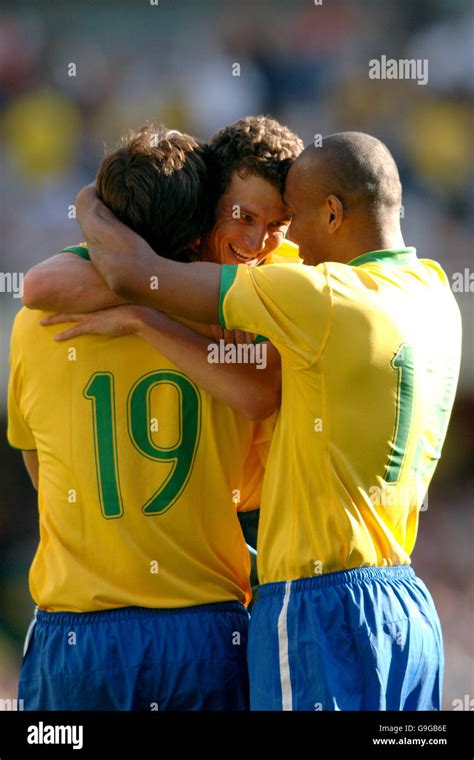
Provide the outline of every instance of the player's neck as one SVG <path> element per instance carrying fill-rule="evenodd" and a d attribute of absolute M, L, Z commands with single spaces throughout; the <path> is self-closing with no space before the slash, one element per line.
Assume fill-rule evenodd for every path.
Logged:
<path fill-rule="evenodd" d="M 346 249 L 348 258 L 347 261 L 352 260 L 370 251 L 391 250 L 398 250 L 404 248 L 405 244 L 402 233 L 398 226 L 398 229 L 386 230 L 371 230 L 363 231 L 351 240 L 351 245 Z"/>

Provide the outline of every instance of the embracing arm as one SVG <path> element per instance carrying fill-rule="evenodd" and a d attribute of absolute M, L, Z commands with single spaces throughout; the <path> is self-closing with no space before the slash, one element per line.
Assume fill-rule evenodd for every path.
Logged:
<path fill-rule="evenodd" d="M 214 324 L 219 324 L 219 300 L 221 267 L 217 264 L 197 262 L 183 264 L 158 256 L 144 240 L 116 218 L 108 208 L 97 198 L 94 185 L 89 185 L 80 192 L 76 201 L 77 217 L 88 243 L 88 248 L 91 259 L 109 287 L 125 301 L 152 307 L 193 321 Z"/>
<path fill-rule="evenodd" d="M 76 312 L 88 312 L 126 303 L 108 287 L 92 263 L 73 253 L 64 252 L 51 257 L 33 267 L 25 276 L 23 291 L 23 303 L 27 308 L 69 313 Z"/>
<path fill-rule="evenodd" d="M 209 345 L 213 345 L 213 340 L 197 333 L 189 327 L 178 322 L 164 313 L 146 307 L 127 305 L 87 314 L 60 314 L 44 318 L 40 324 L 47 326 L 68 322 L 77 323 L 54 337 L 57 341 L 68 340 L 82 334 L 99 334 L 114 337 L 134 334 L 143 338 L 185 372 L 201 387 L 215 397 L 249 419 L 256 420 L 267 419 L 280 405 L 281 378 L 280 355 L 268 341 L 259 345 L 260 363 L 213 363 L 209 361 Z"/>
<path fill-rule="evenodd" d="M 254 363 L 209 363 L 209 338 L 200 335 L 164 314 L 152 309 L 144 309 L 136 322 L 135 332 L 164 354 L 204 389 L 249 419 L 256 420 L 267 419 L 281 404 L 281 368 L 280 355 L 273 345 L 267 341 L 260 344 L 260 349 L 264 352 L 265 362 L 260 367 Z"/>

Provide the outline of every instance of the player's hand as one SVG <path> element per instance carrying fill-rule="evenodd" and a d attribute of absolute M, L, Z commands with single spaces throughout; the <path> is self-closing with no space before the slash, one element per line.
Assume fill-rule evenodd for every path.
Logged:
<path fill-rule="evenodd" d="M 80 190 L 76 198 L 76 219 L 80 225 L 88 244 L 91 260 L 95 263 L 93 252 L 97 246 L 108 246 L 120 252 L 123 233 L 122 224 L 107 206 L 101 201 L 96 192 L 96 183 L 91 183 Z"/>
<path fill-rule="evenodd" d="M 96 184 L 94 182 L 81 189 L 76 197 L 76 218 L 78 221 L 82 219 L 86 213 L 90 211 L 92 207 L 98 203 L 99 201 L 96 191 Z"/>
<path fill-rule="evenodd" d="M 117 337 L 135 334 L 140 323 L 140 318 L 147 307 L 136 306 L 127 304 L 121 306 L 113 307 L 89 313 L 79 314 L 58 314 L 44 318 L 39 322 L 43 326 L 47 326 L 75 322 L 74 326 L 67 329 L 54 337 L 55 341 L 61 342 L 83 334 L 105 335 L 111 337 Z"/>
<path fill-rule="evenodd" d="M 240 330 L 228 330 L 216 325 L 211 325 L 210 330 L 211 334 L 215 341 L 217 342 L 223 339 L 225 343 L 229 343 L 237 345 L 240 344 L 251 344 L 257 335 Z"/>

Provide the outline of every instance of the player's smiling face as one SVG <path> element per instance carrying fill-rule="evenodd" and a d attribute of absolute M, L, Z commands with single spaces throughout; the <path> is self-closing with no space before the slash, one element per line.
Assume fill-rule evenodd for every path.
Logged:
<path fill-rule="evenodd" d="M 277 188 L 264 178 L 253 175 L 241 176 L 234 171 L 228 188 L 218 201 L 216 209 L 216 221 L 212 230 L 203 240 L 202 258 L 222 264 L 243 264 L 254 265 L 266 257 L 280 245 L 285 237 L 290 221 L 288 210 L 284 204 Z"/>

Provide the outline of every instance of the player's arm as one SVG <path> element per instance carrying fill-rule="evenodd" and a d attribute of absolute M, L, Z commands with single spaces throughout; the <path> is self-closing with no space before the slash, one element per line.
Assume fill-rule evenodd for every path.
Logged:
<path fill-rule="evenodd" d="M 246 417 L 253 420 L 264 420 L 280 407 L 281 399 L 281 361 L 277 350 L 267 340 L 260 346 L 266 361 L 259 365 L 252 363 L 209 363 L 209 338 L 200 335 L 168 316 L 153 309 L 142 309 L 134 328 L 135 334 L 143 338 L 166 356 L 185 372 L 201 387 Z"/>
<path fill-rule="evenodd" d="M 144 240 L 116 218 L 113 214 L 97 197 L 94 186 L 90 185 L 80 192 L 76 201 L 77 217 L 86 238 L 91 259 L 109 287 L 125 301 L 152 307 L 195 321 L 211 324 L 219 324 L 219 300 L 221 267 L 217 264 L 198 262 L 182 264 L 158 256 Z"/>
<path fill-rule="evenodd" d="M 64 252 L 51 257 L 35 266 L 26 274 L 23 289 L 23 303 L 27 308 L 51 311 L 60 311 L 65 313 L 80 312 L 88 312 L 123 304 L 123 300 L 108 287 L 92 263 L 73 253 Z"/>
<path fill-rule="evenodd" d="M 37 451 L 29 451 L 23 450 L 22 452 L 24 463 L 29 475 L 33 485 L 36 490 L 38 490 L 39 474 L 39 467 L 38 456 Z"/>
<path fill-rule="evenodd" d="M 78 219 L 88 241 L 90 256 L 111 289 L 127 301 L 152 307 L 197 322 L 216 324 L 232 329 L 241 329 L 265 335 L 298 366 L 308 366 L 316 361 L 325 344 L 330 329 L 332 304 L 331 290 L 324 267 L 306 267 L 299 264 L 277 264 L 266 267 L 228 266 L 199 262 L 182 264 L 159 257 L 143 239 L 120 222 L 97 197 L 93 185 L 81 191 L 76 202 Z"/>
<path fill-rule="evenodd" d="M 265 359 L 260 364 L 252 363 L 210 363 L 209 352 L 210 339 L 195 332 L 189 327 L 178 322 L 164 313 L 145 307 L 127 305 L 90 314 L 61 314 L 43 319 L 41 323 L 46 326 L 75 321 L 74 326 L 55 336 L 56 340 L 68 340 L 82 334 L 100 334 L 115 337 L 134 334 L 141 337 L 166 356 L 205 390 L 251 420 L 267 419 L 280 405 L 281 385 L 280 356 L 275 348 L 267 341 L 260 345 L 261 356 Z"/>

